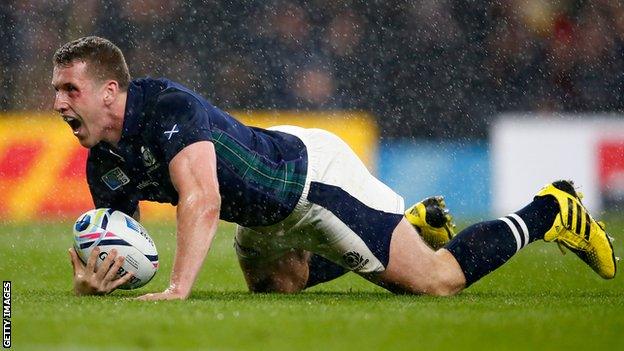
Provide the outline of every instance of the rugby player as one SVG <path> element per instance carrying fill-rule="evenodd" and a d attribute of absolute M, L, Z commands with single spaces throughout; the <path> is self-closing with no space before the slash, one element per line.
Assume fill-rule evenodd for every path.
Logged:
<path fill-rule="evenodd" d="M 108 40 L 96 37 L 86 37 L 64 44 L 54 55 L 52 84 L 56 92 L 54 108 L 69 125 L 81 145 L 90 149 L 87 164 L 87 179 L 96 208 L 109 207 L 139 217 L 138 202 L 144 200 L 167 202 L 177 206 L 177 245 L 169 286 L 164 292 L 141 295 L 142 300 L 187 299 L 213 240 L 219 219 L 239 224 L 234 244 L 249 291 L 293 293 L 351 271 L 393 292 L 447 296 L 456 294 L 503 264 L 526 245 L 536 240 L 554 241 L 574 252 L 603 278 L 614 278 L 616 265 L 611 244 L 602 224 L 590 216 L 570 181 L 557 181 L 544 187 L 527 206 L 505 217 L 472 225 L 448 240 L 448 236 L 440 242 L 445 246 L 435 251 L 419 236 L 414 224 L 426 217 L 427 203 L 421 203 L 404 213 L 404 199 L 370 174 L 353 152 L 341 139 L 324 130 L 284 126 L 263 129 L 246 126 L 212 105 L 198 94 L 170 80 L 146 78 L 131 80 L 122 52 Z M 109 293 L 129 279 L 130 275 L 115 279 L 115 273 L 124 260 L 109 254 L 100 269 L 96 269 L 97 249 L 84 266 L 70 248 L 74 274 L 74 290 L 77 295 Z"/>

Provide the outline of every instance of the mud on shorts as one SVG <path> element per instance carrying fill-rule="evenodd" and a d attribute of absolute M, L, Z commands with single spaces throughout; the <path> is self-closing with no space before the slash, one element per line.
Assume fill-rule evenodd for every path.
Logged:
<path fill-rule="evenodd" d="M 292 213 L 282 222 L 269 226 L 248 228 L 239 226 L 235 238 L 235 248 L 240 259 L 253 261 L 268 262 L 276 259 L 293 249 L 303 249 L 314 253 L 344 268 L 362 274 L 377 272 L 382 272 L 388 264 L 390 241 L 393 231 L 403 217 L 404 207 L 404 199 L 369 173 L 361 161 L 344 141 L 332 133 L 319 129 L 308 129 L 292 126 L 277 126 L 269 129 L 285 132 L 299 137 L 307 147 L 308 159 L 308 167 L 305 185 L 301 198 Z"/>

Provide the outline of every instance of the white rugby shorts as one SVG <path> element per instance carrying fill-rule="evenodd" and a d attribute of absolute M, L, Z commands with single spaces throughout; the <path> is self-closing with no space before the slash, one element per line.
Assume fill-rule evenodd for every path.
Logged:
<path fill-rule="evenodd" d="M 292 134 L 301 139 L 307 148 L 308 166 L 305 186 L 301 197 L 292 213 L 284 220 L 274 225 L 250 228 L 239 226 L 235 238 L 235 247 L 239 258 L 246 260 L 272 261 L 280 257 L 292 249 L 301 249 L 313 252 L 350 270 L 359 273 L 370 273 L 383 271 L 389 260 L 389 249 L 392 232 L 403 217 L 404 207 L 404 199 L 369 173 L 362 162 L 345 142 L 335 135 L 327 131 L 319 129 L 308 129 L 292 126 L 277 126 L 269 129 Z"/>

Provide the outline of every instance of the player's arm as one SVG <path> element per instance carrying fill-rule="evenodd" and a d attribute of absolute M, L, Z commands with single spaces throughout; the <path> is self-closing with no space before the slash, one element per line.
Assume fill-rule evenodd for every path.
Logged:
<path fill-rule="evenodd" d="M 162 293 L 142 295 L 139 300 L 185 299 L 189 296 L 193 285 L 209 249 L 216 231 L 219 218 L 220 206 L 220 198 L 216 167 L 216 156 L 213 144 L 208 141 L 200 141 L 187 146 L 172 159 L 169 165 L 169 170 L 172 182 L 179 195 L 179 199 L 177 207 L 177 246 L 170 281 L 170 286 Z"/>

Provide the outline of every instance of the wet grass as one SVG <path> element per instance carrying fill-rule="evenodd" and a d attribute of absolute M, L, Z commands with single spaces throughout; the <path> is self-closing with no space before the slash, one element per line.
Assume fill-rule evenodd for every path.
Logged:
<path fill-rule="evenodd" d="M 154 238 L 161 256 L 161 270 L 150 284 L 140 290 L 116 292 L 106 297 L 75 298 L 71 293 L 71 270 L 66 251 L 70 244 L 69 223 L 54 223 L 30 225 L 8 224 L 0 225 L 0 278 L 13 281 L 13 347 L 17 350 L 84 350 L 88 349 L 151 350 L 165 349 L 248 350 L 288 350 L 311 349 L 341 350 L 460 349 L 546 349 L 624 349 L 624 279 L 621 273 L 615 280 L 603 281 L 572 254 L 562 256 L 554 244 L 535 243 L 517 255 L 505 266 L 456 297 L 440 298 L 391 295 L 352 274 L 297 295 L 255 295 L 247 293 L 232 247 L 232 226 L 223 225 L 189 301 L 139 303 L 131 298 L 146 292 L 162 290 L 166 287 L 174 249 L 174 226 L 147 222 L 146 226 Z M 623 256 L 624 222 L 610 224 L 616 240 L 616 252 Z"/>

